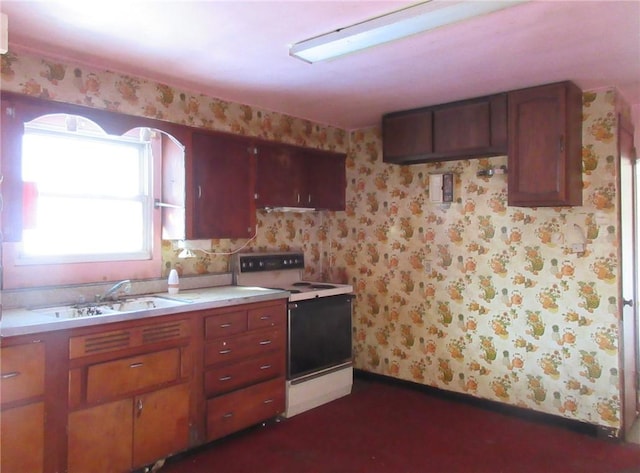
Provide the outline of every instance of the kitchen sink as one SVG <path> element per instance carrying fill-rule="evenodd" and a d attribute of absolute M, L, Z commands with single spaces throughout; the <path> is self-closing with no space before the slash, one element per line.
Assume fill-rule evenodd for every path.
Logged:
<path fill-rule="evenodd" d="M 92 317 L 117 314 L 122 313 L 177 307 L 189 303 L 186 301 L 177 300 L 154 296 L 144 296 L 113 301 L 78 304 L 66 306 L 51 307 L 31 310 L 39 315 L 48 316 L 60 319 L 67 319 L 85 317 Z"/>
<path fill-rule="evenodd" d="M 148 297 L 130 298 L 117 301 L 107 304 L 108 309 L 118 312 L 130 312 L 144 310 L 167 308 L 180 306 L 185 304 L 188 302 L 154 296 L 146 296 Z"/>

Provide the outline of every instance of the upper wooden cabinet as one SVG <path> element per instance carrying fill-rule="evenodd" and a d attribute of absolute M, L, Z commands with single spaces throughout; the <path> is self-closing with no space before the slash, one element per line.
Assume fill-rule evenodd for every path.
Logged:
<path fill-rule="evenodd" d="M 507 154 L 507 94 L 500 94 L 407 111 L 395 112 L 383 116 L 383 161 L 391 163 L 406 164 L 436 161 L 443 161 L 484 156 L 493 156 Z"/>
<path fill-rule="evenodd" d="M 333 210 L 345 210 L 346 178 L 345 155 L 343 154 L 276 143 L 263 143 L 256 146 L 257 168 L 256 199 L 258 208 L 291 207 Z"/>
<path fill-rule="evenodd" d="M 254 235 L 256 222 L 254 192 L 255 184 L 255 170 L 250 143 L 246 137 L 219 133 L 194 131 L 191 138 L 191 151 L 187 145 L 186 186 L 186 239 L 224 238 L 248 238 Z"/>
<path fill-rule="evenodd" d="M 582 94 L 579 88 L 570 81 L 509 92 L 509 160 L 508 183 L 508 205 L 513 206 L 535 207 L 540 206 L 575 206 L 582 205 L 582 162 L 581 157 L 582 135 Z"/>
<path fill-rule="evenodd" d="M 429 156 L 433 154 L 433 111 L 428 109 L 423 109 L 407 112 L 398 112 L 383 116 L 383 158 L 385 162 L 397 163 L 408 162 Z"/>

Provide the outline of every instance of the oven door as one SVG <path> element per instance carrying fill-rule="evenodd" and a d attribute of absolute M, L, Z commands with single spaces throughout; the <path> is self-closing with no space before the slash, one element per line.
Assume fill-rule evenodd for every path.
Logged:
<path fill-rule="evenodd" d="M 347 363 L 352 361 L 352 295 L 338 295 L 327 297 L 322 297 L 289 303 L 287 379 L 292 380 Z"/>

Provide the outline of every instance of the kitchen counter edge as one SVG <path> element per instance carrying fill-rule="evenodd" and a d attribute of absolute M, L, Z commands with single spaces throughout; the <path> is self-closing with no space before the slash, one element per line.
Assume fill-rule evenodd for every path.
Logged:
<path fill-rule="evenodd" d="M 150 295 L 186 301 L 183 305 L 173 307 L 159 308 L 99 316 L 80 317 L 76 318 L 56 320 L 49 320 L 25 308 L 4 310 L 0 320 L 0 338 L 5 338 L 24 335 L 31 335 L 55 331 L 102 325 L 119 322 L 147 319 L 196 311 L 220 308 L 237 305 L 289 298 L 289 291 L 256 287 L 232 286 L 220 286 L 210 288 L 203 288 L 185 291 L 172 295 L 165 293 L 158 293 Z"/>

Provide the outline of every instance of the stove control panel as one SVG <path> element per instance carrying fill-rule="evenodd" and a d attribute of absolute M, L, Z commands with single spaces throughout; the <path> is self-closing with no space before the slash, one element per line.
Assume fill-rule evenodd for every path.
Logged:
<path fill-rule="evenodd" d="M 238 255 L 238 268 L 241 273 L 251 272 L 272 271 L 290 269 L 304 269 L 304 253 L 283 253 L 281 254 L 248 254 Z"/>

